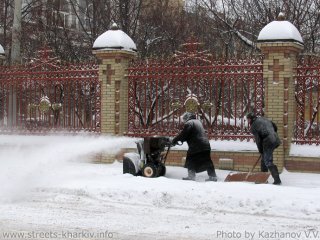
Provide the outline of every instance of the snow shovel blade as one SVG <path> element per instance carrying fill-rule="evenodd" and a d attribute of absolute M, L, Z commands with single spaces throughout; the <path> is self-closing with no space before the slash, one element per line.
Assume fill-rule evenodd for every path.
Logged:
<path fill-rule="evenodd" d="M 243 172 L 241 173 L 229 173 L 225 180 L 225 182 L 252 182 L 258 184 L 268 183 L 268 177 L 269 179 L 270 173 L 268 172 L 259 172 L 253 173 Z"/>

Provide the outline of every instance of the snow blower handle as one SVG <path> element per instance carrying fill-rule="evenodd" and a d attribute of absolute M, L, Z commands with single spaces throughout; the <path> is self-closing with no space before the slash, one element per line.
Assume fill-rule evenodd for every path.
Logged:
<path fill-rule="evenodd" d="M 180 146 L 184 144 L 182 142 L 178 143 L 180 142 L 176 142 L 175 144 L 172 144 L 172 139 L 170 139 L 167 146 L 168 146 L 168 148 L 166 154 L 163 159 L 164 159 L 163 162 L 165 164 L 167 157 L 168 154 L 171 148 L 172 147 L 177 145 Z"/>
<path fill-rule="evenodd" d="M 165 164 L 167 157 L 171 147 L 171 144 L 169 144 L 166 154 L 164 157 L 163 165 L 164 164 Z"/>
<path fill-rule="evenodd" d="M 173 144 L 172 145 L 172 140 L 171 138 L 168 142 L 167 148 L 168 147 L 166 154 L 163 159 L 163 163 L 165 164 L 168 154 L 171 148 L 172 147 L 176 145 L 182 145 L 182 143 L 175 142 L 177 143 Z"/>

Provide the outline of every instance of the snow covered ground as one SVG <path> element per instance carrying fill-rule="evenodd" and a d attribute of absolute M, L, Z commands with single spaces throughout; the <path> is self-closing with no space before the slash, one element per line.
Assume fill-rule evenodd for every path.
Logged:
<path fill-rule="evenodd" d="M 258 185 L 247 183 L 224 183 L 223 180 L 229 172 L 218 170 L 219 182 L 205 182 L 206 173 L 197 174 L 197 182 L 179 180 L 187 173 L 183 167 L 168 167 L 166 176 L 154 179 L 149 179 L 122 174 L 122 164 L 118 162 L 111 164 L 92 164 L 87 161 L 88 154 L 103 150 L 111 152 L 130 145 L 134 145 L 134 140 L 129 138 L 85 137 L 52 137 L 0 136 L 0 239 L 169 239 L 255 239 L 320 239 L 320 175 L 283 172 L 281 175 L 283 186 L 273 186 L 272 184 Z"/>

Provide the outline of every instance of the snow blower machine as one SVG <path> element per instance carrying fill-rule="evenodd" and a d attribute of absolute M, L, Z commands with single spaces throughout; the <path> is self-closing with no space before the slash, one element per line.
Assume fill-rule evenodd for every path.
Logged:
<path fill-rule="evenodd" d="M 142 176 L 150 178 L 164 176 L 166 172 L 165 162 L 171 146 L 171 141 L 169 137 L 153 136 L 155 137 L 144 137 L 144 139 L 136 142 L 137 146 L 138 153 L 125 153 L 123 159 L 123 174 L 127 173 L 131 174 L 135 176 Z"/>

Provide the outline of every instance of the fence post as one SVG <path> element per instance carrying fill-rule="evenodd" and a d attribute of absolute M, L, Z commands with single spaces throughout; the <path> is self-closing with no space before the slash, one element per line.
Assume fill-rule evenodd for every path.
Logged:
<path fill-rule="evenodd" d="M 283 169 L 285 161 L 289 155 L 291 142 L 292 142 L 295 113 L 295 82 L 294 84 L 295 68 L 297 65 L 297 56 L 303 49 L 303 41 L 299 32 L 290 22 L 284 20 L 280 14 L 278 20 L 270 23 L 263 28 L 260 33 L 258 39 L 258 46 L 261 50 L 264 56 L 263 65 L 263 75 L 265 82 L 265 90 L 266 94 L 265 103 L 265 116 L 275 122 L 278 127 L 278 133 L 282 141 L 282 145 L 274 152 L 274 162 L 278 165 L 279 169 Z"/>
<path fill-rule="evenodd" d="M 101 83 L 101 133 L 121 136 L 127 131 L 128 121 L 128 83 L 126 75 L 127 73 L 127 69 L 131 60 L 135 57 L 135 50 L 136 46 L 129 36 L 117 28 L 117 26 L 113 24 L 112 28 L 97 38 L 93 46 L 93 52 L 99 60 L 99 79 Z"/>

